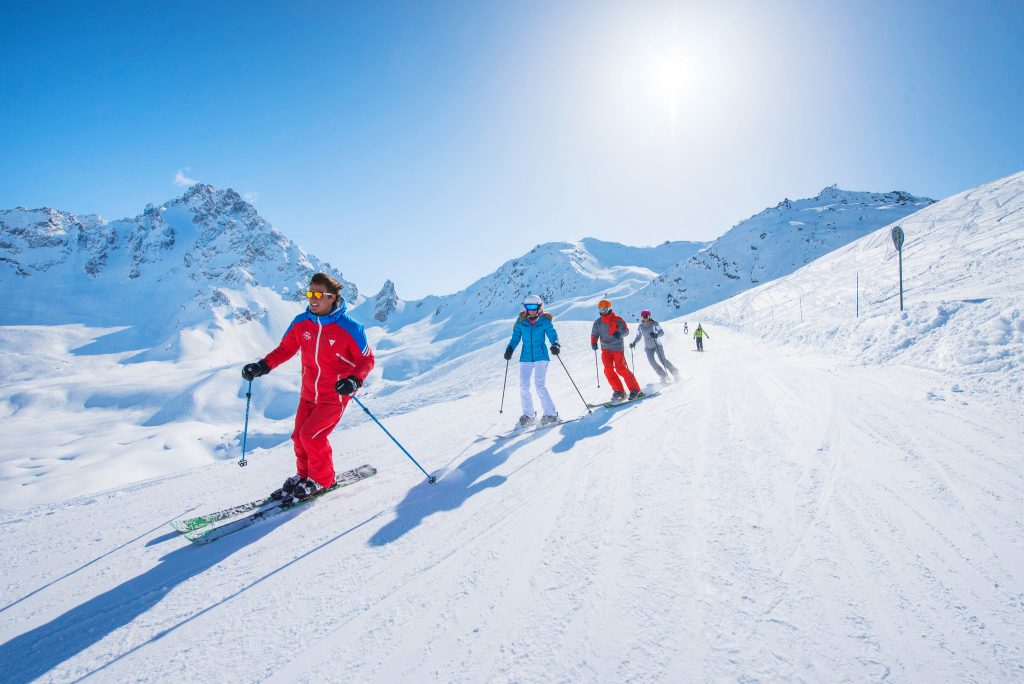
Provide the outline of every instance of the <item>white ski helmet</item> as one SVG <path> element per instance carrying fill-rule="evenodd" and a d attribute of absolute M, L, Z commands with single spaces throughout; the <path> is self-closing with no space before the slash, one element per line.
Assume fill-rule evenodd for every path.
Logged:
<path fill-rule="evenodd" d="M 530 307 L 535 306 L 541 309 L 543 308 L 543 300 L 539 296 L 535 295 L 529 295 L 523 300 L 523 304 L 524 308 L 530 306 Z"/>

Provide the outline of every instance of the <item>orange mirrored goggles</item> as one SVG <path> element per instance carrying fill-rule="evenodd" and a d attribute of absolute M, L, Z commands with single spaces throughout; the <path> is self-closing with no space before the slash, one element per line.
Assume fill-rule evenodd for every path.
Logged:
<path fill-rule="evenodd" d="M 306 291 L 305 295 L 309 300 L 314 298 L 318 300 L 322 299 L 325 296 L 329 296 L 327 297 L 334 296 L 330 293 L 319 292 L 313 291 Z"/>

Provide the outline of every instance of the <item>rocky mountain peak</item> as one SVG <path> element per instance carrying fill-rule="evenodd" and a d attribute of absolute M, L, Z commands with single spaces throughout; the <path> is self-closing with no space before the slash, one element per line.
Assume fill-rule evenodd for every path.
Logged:
<path fill-rule="evenodd" d="M 400 301 L 397 295 L 394 284 L 389 278 L 375 297 L 374 319 L 382 323 L 386 322 L 389 316 L 398 308 Z"/>

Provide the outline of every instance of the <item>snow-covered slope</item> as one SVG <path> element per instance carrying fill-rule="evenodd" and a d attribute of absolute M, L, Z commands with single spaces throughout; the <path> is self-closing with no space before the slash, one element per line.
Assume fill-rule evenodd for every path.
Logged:
<path fill-rule="evenodd" d="M 888 226 L 831 253 L 787 277 L 776 280 L 691 316 L 711 320 L 766 338 L 839 352 L 866 364 L 895 362 L 940 371 L 954 369 L 961 380 L 1001 386 L 1024 399 L 1024 269 L 1024 173 L 1019 173 L 945 199 L 898 222 L 907 237 L 903 248 L 904 311 L 899 311 L 899 257 Z"/>
<path fill-rule="evenodd" d="M 894 260 L 884 230 L 807 266 L 774 287 L 762 286 L 700 314 L 711 335 L 705 354 L 694 353 L 681 319 L 666 320 L 668 356 L 682 369 L 682 382 L 639 404 L 587 414 L 576 388 L 590 401 L 608 396 L 605 379 L 595 377 L 586 321 L 560 321 L 564 352 L 548 377 L 561 416 L 580 419 L 549 430 L 499 440 L 519 414 L 514 378 L 502 406 L 503 340 L 454 356 L 405 381 L 370 383 L 359 397 L 439 482 L 432 486 L 367 415 L 350 409 L 332 438 L 338 465 L 374 464 L 379 475 L 297 511 L 199 548 L 169 530 L 170 519 L 260 496 L 291 472 L 290 424 L 297 371 L 293 363 L 254 383 L 247 469 L 234 465 L 245 403 L 236 363 L 217 371 L 185 361 L 121 364 L 119 354 L 69 355 L 101 332 L 88 326 L 5 326 L 4 360 L 18 377 L 3 385 L 2 426 L 22 455 L 3 461 L 3 502 L 20 508 L 0 513 L 0 656 L 6 681 L 139 680 L 298 681 L 1019 681 L 1024 670 L 1024 575 L 1023 419 L 1018 382 L 1021 357 L 1022 174 L 958 195 L 904 220 L 907 312 L 895 311 Z M 848 318 L 854 297 L 844 283 L 858 271 L 863 289 L 861 319 Z M 89 401 L 66 425 L 52 420 L 48 407 Z M 214 464 L 186 457 L 218 442 L 225 445 Z M 942 349 L 986 354 L 964 364 Z M 149 404 L 156 385 L 169 385 L 158 409 Z M 176 474 L 159 476 L 160 458 L 177 463 Z M 655 378 L 638 355 L 641 383 Z M 98 492 L 97 470 L 110 479 Z"/>
<path fill-rule="evenodd" d="M 515 421 L 515 397 L 497 414 L 502 379 L 491 349 L 472 353 L 435 380 L 445 394 L 433 404 L 405 414 L 371 393 L 363 399 L 424 466 L 442 477 L 432 487 L 377 427 L 352 410 L 332 439 L 339 465 L 375 464 L 380 474 L 295 513 L 202 547 L 191 546 L 166 525 L 173 518 L 257 497 L 291 472 L 289 444 L 254 451 L 245 470 L 228 461 L 58 504 L 0 515 L 3 586 L 0 650 L 6 681 L 147 680 L 289 681 L 964 681 L 1015 682 L 1024 667 L 1021 643 L 1024 545 L 1020 450 L 1024 420 L 995 418 L 1013 406 L 998 394 L 952 393 L 956 378 L 899 367 L 850 366 L 836 357 L 771 346 L 715 327 L 707 354 L 693 354 L 682 335 L 668 338 L 668 355 L 683 369 L 683 384 L 639 405 L 587 416 L 558 428 L 507 440 L 490 439 Z M 549 383 L 564 417 L 586 413 L 562 369 L 554 368 Z M 604 396 L 594 385 L 588 349 L 562 354 L 588 399 Z M 263 446 L 284 429 L 262 419 L 253 426 Z M 568 322 L 565 334 L 585 335 L 586 322 Z M 641 363 L 642 380 L 654 377 Z"/>

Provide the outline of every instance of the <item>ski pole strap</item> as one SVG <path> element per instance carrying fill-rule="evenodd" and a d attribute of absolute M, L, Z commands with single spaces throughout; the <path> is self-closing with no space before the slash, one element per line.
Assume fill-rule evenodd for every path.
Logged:
<path fill-rule="evenodd" d="M 436 484 L 436 477 L 431 475 L 425 471 L 422 467 L 413 457 L 398 441 L 353 393 L 351 397 L 364 411 L 391 439 L 402 451 L 427 477 L 428 484 Z"/>
<path fill-rule="evenodd" d="M 244 467 L 248 464 L 245 458 L 247 439 L 247 427 L 250 407 L 252 382 L 250 379 L 246 394 L 246 407 L 243 433 L 242 450 L 241 458 L 238 463 L 239 467 Z"/>

